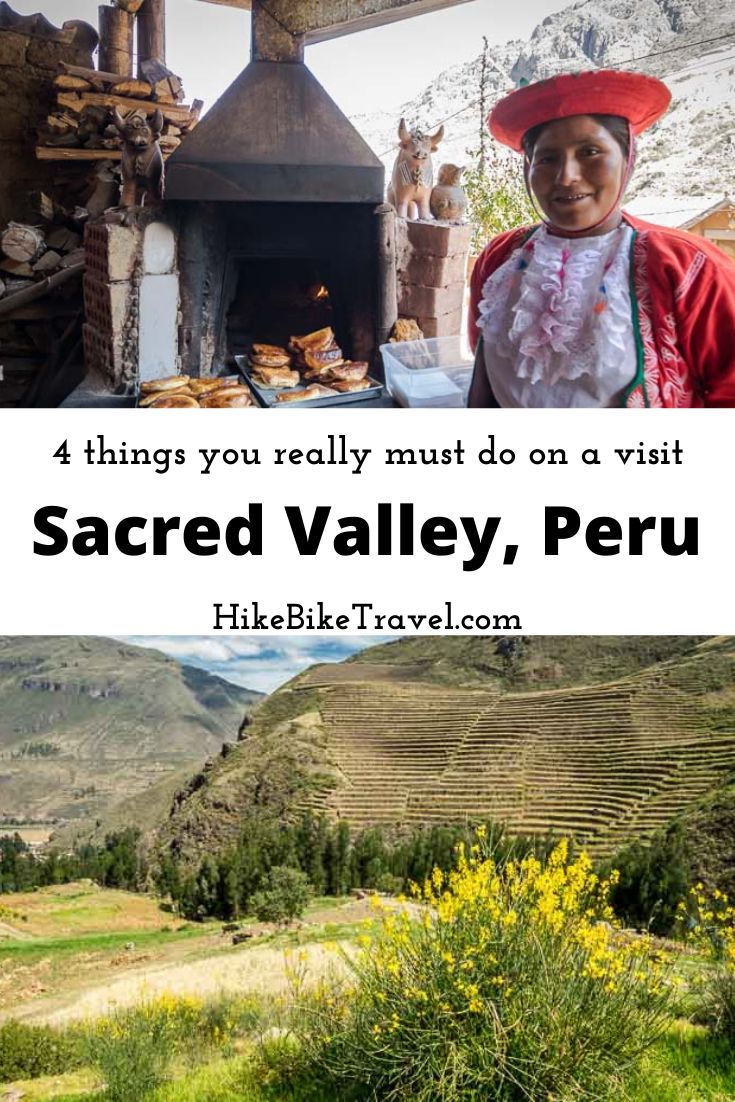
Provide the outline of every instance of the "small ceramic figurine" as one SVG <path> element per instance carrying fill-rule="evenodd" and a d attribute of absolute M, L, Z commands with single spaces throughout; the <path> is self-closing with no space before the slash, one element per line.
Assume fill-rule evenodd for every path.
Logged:
<path fill-rule="evenodd" d="M 164 163 L 158 139 L 163 128 L 164 121 L 161 111 L 157 108 L 150 122 L 143 110 L 136 110 L 124 117 L 116 107 L 114 113 L 114 122 L 122 138 L 122 185 L 120 207 L 127 208 L 143 205 L 146 201 L 159 200 L 163 197 Z"/>
<path fill-rule="evenodd" d="M 460 185 L 460 180 L 465 168 L 452 164 L 446 163 L 441 165 L 438 174 L 438 182 L 431 192 L 430 203 L 431 212 L 436 219 L 454 222 L 459 222 L 463 220 L 468 204 L 466 193 Z"/>
<path fill-rule="evenodd" d="M 409 131 L 402 117 L 399 127 L 400 149 L 395 162 L 387 196 L 388 200 L 395 208 L 400 217 L 412 220 L 420 219 L 431 219 L 430 198 L 433 182 L 433 172 L 431 154 L 436 150 L 444 135 L 443 125 L 434 135 L 425 135 L 418 129 Z"/>

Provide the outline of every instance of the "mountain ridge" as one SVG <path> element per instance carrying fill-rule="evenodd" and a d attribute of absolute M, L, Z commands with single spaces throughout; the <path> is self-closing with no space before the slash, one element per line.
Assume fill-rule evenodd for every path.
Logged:
<path fill-rule="evenodd" d="M 731 160 L 735 145 L 731 107 L 735 99 L 735 12 L 710 0 L 698 5 L 674 0 L 614 0 L 603 8 L 594 0 L 581 0 L 541 20 L 527 40 L 513 39 L 491 49 L 487 88 L 487 107 L 516 86 L 521 78 L 532 82 L 565 71 L 603 67 L 632 67 L 666 80 L 673 94 L 672 105 L 667 114 L 640 139 L 637 166 L 626 196 L 640 200 L 666 195 L 724 195 L 732 186 Z M 391 171 L 399 117 L 430 132 L 447 119 L 447 134 L 435 158 L 467 165 L 467 150 L 478 148 L 481 123 L 478 103 L 479 93 L 481 56 L 477 58 L 441 72 L 419 95 L 392 110 L 355 115 L 352 120 Z"/>
<path fill-rule="evenodd" d="M 62 819 L 94 818 L 123 797 L 136 795 L 171 771 L 196 765 L 219 750 L 224 740 L 236 741 L 244 713 L 262 696 L 192 667 L 183 666 L 157 651 L 100 637 L 28 636 L 0 636 L 0 810 L 5 818 Z"/>

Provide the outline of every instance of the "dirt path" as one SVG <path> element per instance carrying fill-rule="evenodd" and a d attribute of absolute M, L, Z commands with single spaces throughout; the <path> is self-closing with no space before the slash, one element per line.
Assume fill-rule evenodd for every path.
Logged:
<path fill-rule="evenodd" d="M 32 940 L 34 939 L 32 934 L 20 930 L 3 922 L 0 922 L 0 937 L 7 937 L 18 940 Z"/>
<path fill-rule="evenodd" d="M 53 997 L 19 1005 L 12 1009 L 13 1019 L 59 1025 L 86 1018 L 93 1018 L 163 994 L 209 996 L 230 992 L 276 994 L 288 988 L 286 950 L 267 945 L 235 947 L 229 952 L 186 963 L 172 963 L 134 968 L 90 986 L 85 991 L 66 997 Z M 312 944 L 290 951 L 300 954 L 310 975 L 318 976 L 332 963 L 339 968 L 340 958 L 334 947 L 321 944 Z"/>

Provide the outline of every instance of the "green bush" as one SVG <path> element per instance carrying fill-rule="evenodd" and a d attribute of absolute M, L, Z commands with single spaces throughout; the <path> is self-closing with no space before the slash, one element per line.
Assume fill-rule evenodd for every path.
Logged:
<path fill-rule="evenodd" d="M 700 1015 L 710 1026 L 715 1034 L 724 1038 L 731 1043 L 735 1043 L 735 972 L 731 965 L 719 963 L 703 980 L 701 987 L 702 1005 Z"/>
<path fill-rule="evenodd" d="M 311 889 L 307 875 L 296 868 L 277 866 L 270 870 L 265 879 L 263 888 L 251 896 L 251 908 L 260 921 L 284 924 L 303 915 L 311 895 Z"/>
<path fill-rule="evenodd" d="M 477 150 L 468 151 L 475 164 L 465 173 L 464 184 L 469 204 L 469 215 L 472 226 L 471 252 L 477 256 L 489 241 L 498 234 L 525 224 L 533 224 L 539 220 L 526 192 L 522 174 L 516 161 L 492 146 L 483 158 Z"/>
<path fill-rule="evenodd" d="M 95 1023 L 87 1035 L 86 1050 L 88 1060 L 108 1083 L 105 1098 L 113 1102 L 137 1102 L 162 1084 L 174 1062 L 192 1067 L 212 1054 L 232 1056 L 234 1038 L 250 1034 L 262 1025 L 264 1012 L 261 1002 L 255 997 L 226 996 L 206 1001 L 195 997 L 164 994 L 134 1007 L 119 1011 Z"/>
<path fill-rule="evenodd" d="M 606 898 L 609 885 L 601 885 L 584 853 L 571 863 L 563 841 L 545 863 L 532 856 L 497 864 L 487 853 L 481 836 L 468 858 L 460 851 L 457 869 L 446 879 L 438 869 L 401 909 L 384 904 L 376 929 L 357 957 L 346 957 L 348 980 L 301 989 L 293 1027 L 308 1065 L 336 1086 L 338 1098 L 382 1098 L 410 1102 L 546 1102 L 597 1102 L 620 1095 L 621 1077 L 657 1037 L 667 1020 L 671 998 L 666 964 L 657 964 L 648 939 L 627 936 L 611 924 Z"/>
<path fill-rule="evenodd" d="M 83 1062 L 83 1045 L 79 1034 L 71 1031 L 62 1031 L 45 1026 L 31 1026 L 11 1020 L 0 1025 L 0 1083 L 20 1079 L 33 1079 L 41 1076 L 61 1074 L 79 1068 Z"/>
<path fill-rule="evenodd" d="M 163 1081 L 173 1055 L 164 1021 L 156 1015 L 146 1013 L 146 1007 L 127 1011 L 122 1011 L 101 1022 L 87 1037 L 87 1055 L 89 1063 L 99 1071 L 108 1086 L 104 1097 L 111 1102 L 139 1102 Z"/>

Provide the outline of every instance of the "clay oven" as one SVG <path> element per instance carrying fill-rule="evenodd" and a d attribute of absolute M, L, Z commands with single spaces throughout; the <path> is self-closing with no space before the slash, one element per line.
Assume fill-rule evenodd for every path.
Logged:
<path fill-rule="evenodd" d="M 302 62 L 307 33 L 286 33 L 257 1 L 253 0 L 252 60 L 167 163 L 166 206 L 175 210 L 179 229 L 179 270 L 182 316 L 179 348 L 183 370 L 194 375 L 218 371 L 254 340 L 285 344 L 291 334 L 331 325 L 348 357 L 378 363 L 377 346 L 385 340 L 397 314 L 393 211 L 383 203 L 384 171 L 382 164 Z"/>

